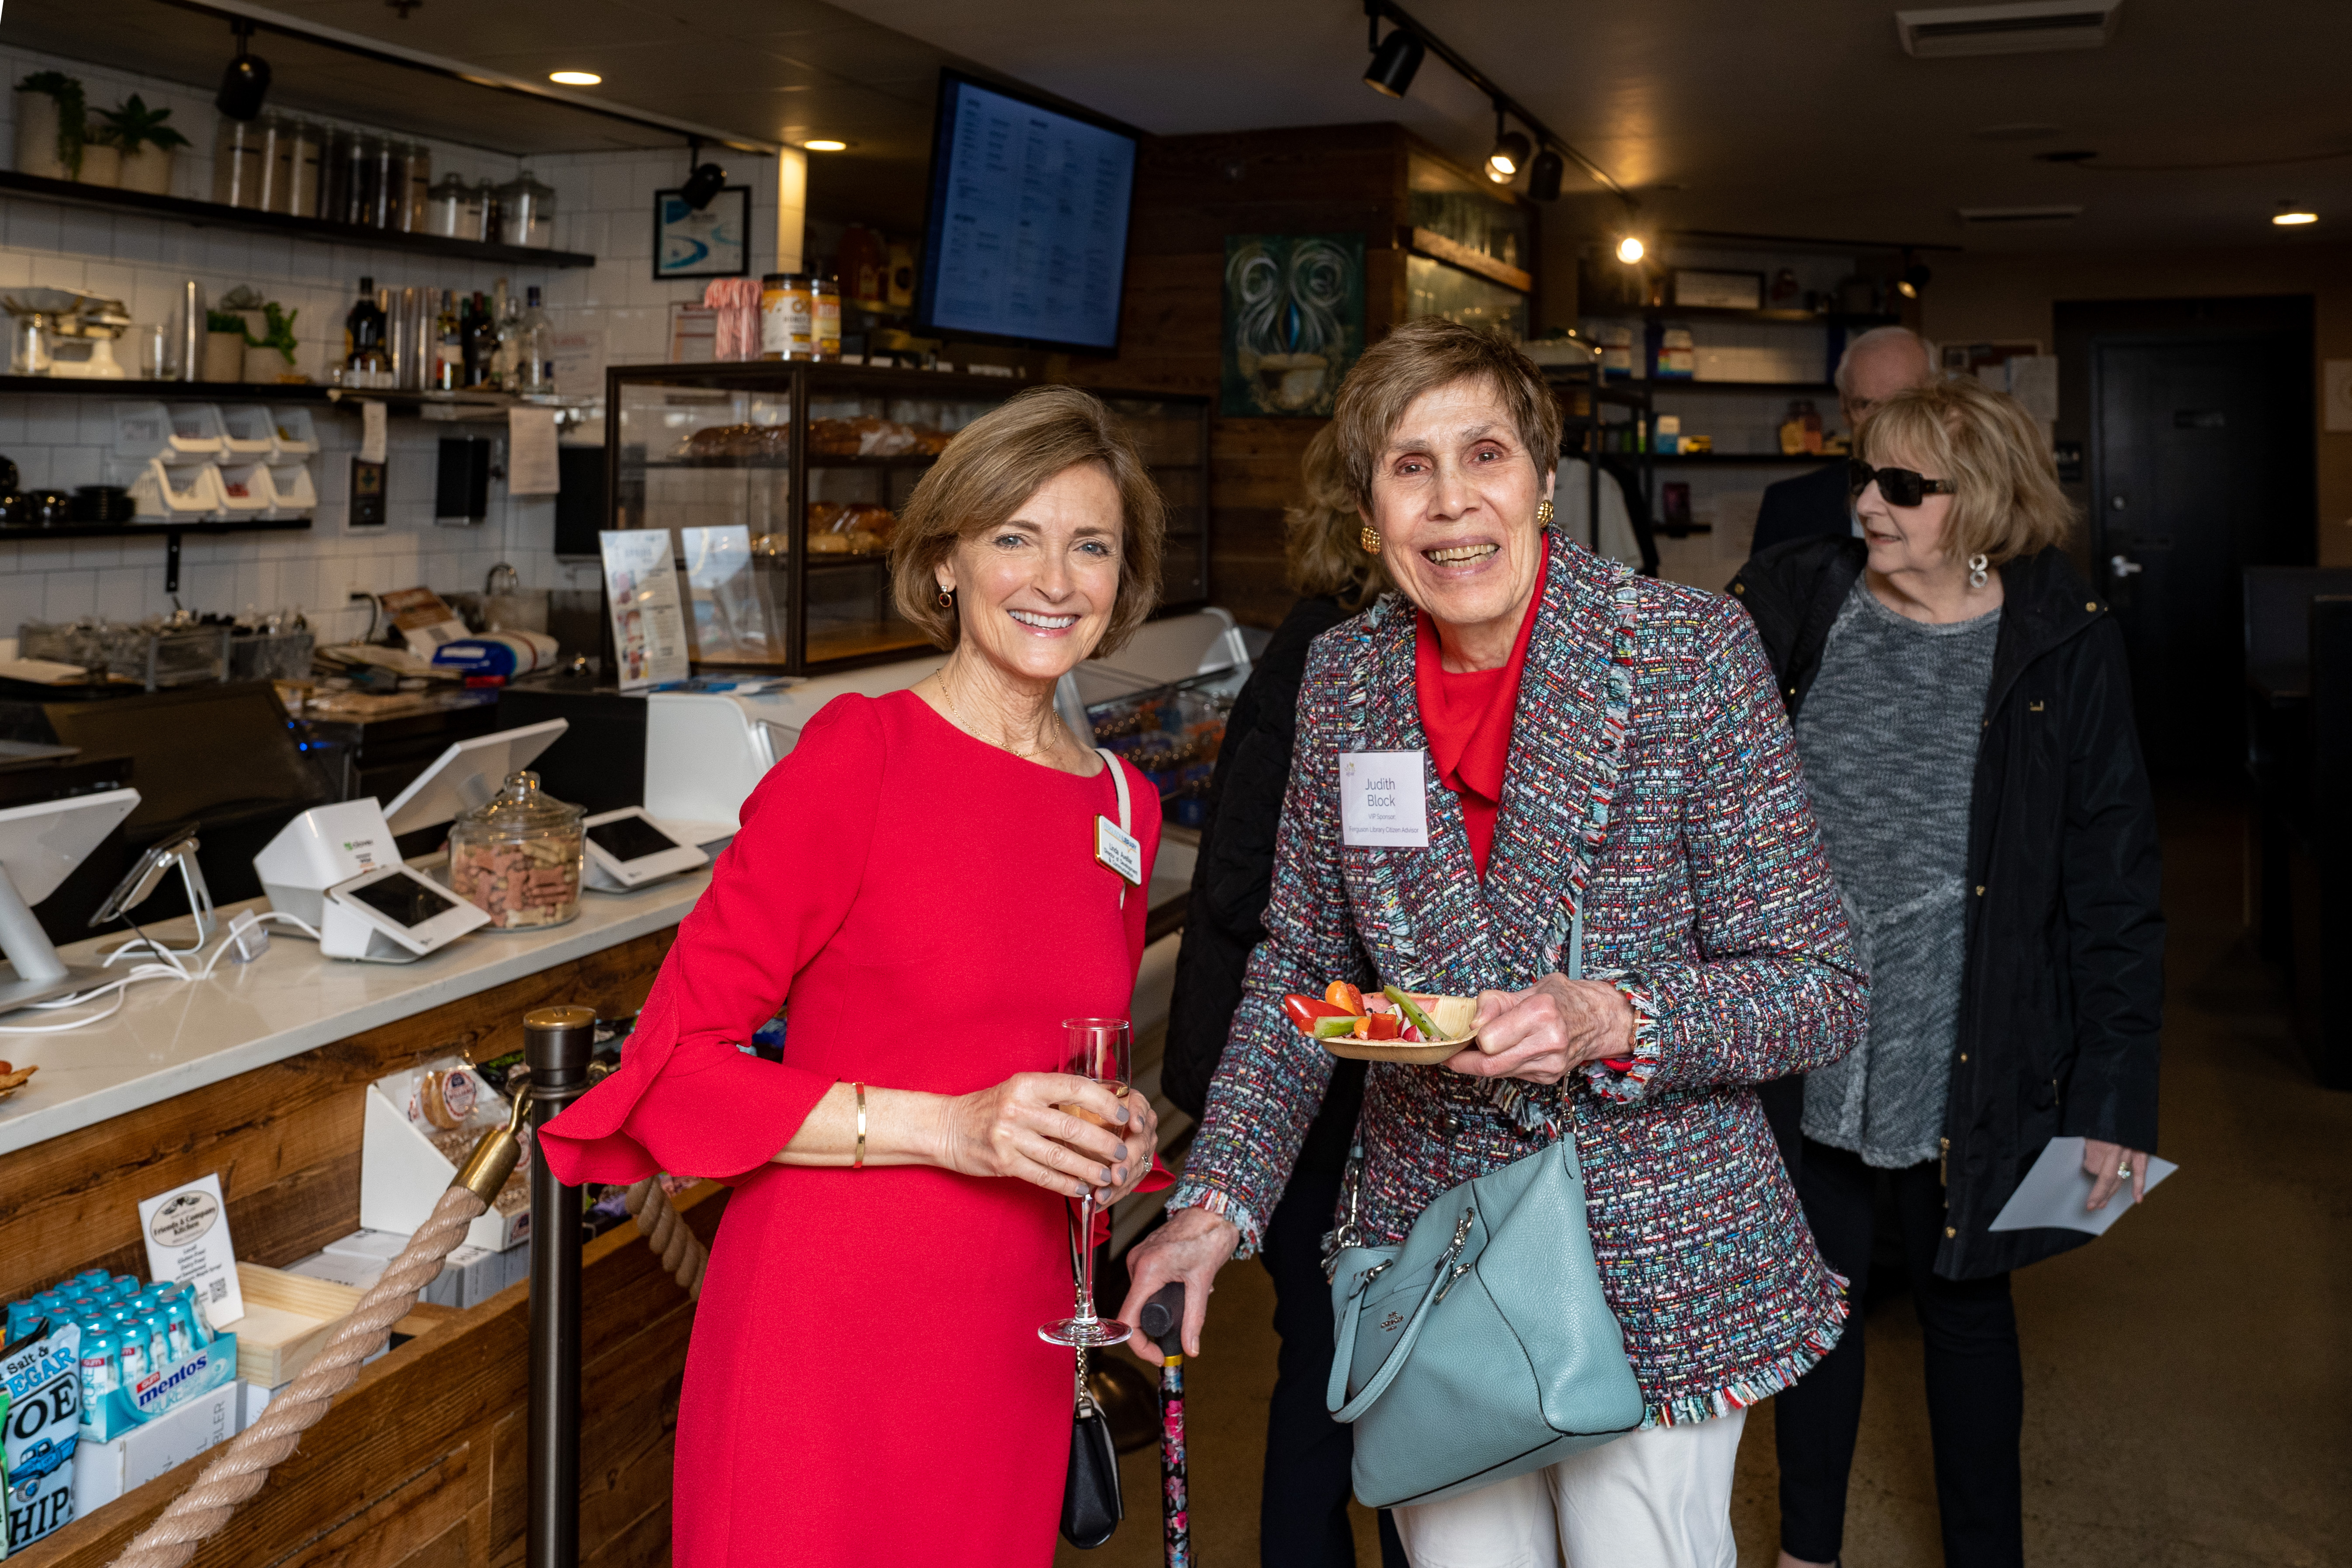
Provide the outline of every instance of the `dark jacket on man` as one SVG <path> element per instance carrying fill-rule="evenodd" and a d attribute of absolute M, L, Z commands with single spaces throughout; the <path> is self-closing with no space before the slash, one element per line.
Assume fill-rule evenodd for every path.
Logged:
<path fill-rule="evenodd" d="M 1770 485 L 1765 489 L 1751 544 L 1751 554 L 1798 539 L 1823 535 L 1851 537 L 1853 531 L 1846 462 L 1839 460 L 1823 468 Z"/>
<path fill-rule="evenodd" d="M 2107 606 L 2085 586 L 2062 551 L 2053 548 L 2001 568 L 2004 601 L 1976 768 L 1970 816 L 1966 970 L 1945 1124 L 1946 1226 L 1936 1271 L 1952 1279 L 1990 1276 L 2084 1244 L 2089 1236 L 2067 1229 L 1987 1230 L 2052 1136 L 2078 1135 L 2150 1152 L 2156 1147 L 2163 938 L 2157 819 L 2134 724 L 2123 637 Z M 1782 544 L 1753 556 L 1729 587 L 1753 616 L 1793 721 L 1819 669 L 1830 631 L 1867 557 L 1862 540 L 1820 538 Z"/>
<path fill-rule="evenodd" d="M 1211 786 L 1176 973 L 1161 1076 L 1162 1089 L 1172 1102 L 1198 1119 L 1224 1047 L 1251 953 L 1265 933 L 1260 918 L 1268 900 L 1275 844 L 1291 766 L 1297 697 L 1311 641 L 1349 615 L 1330 596 L 1298 600 L 1259 657 L 1228 719 Z M 1364 1063 L 1338 1061 L 1319 1114 L 1308 1130 L 1296 1169 L 1338 1171 L 1343 1166 L 1361 1100 Z"/>

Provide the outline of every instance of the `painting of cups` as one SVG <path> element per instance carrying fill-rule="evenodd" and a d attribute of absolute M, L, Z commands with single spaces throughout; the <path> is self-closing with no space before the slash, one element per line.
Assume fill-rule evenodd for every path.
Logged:
<path fill-rule="evenodd" d="M 1363 237 L 1359 234 L 1228 237 L 1223 288 L 1223 337 L 1221 414 L 1229 416 L 1328 416 L 1343 374 L 1362 351 L 1365 318 Z"/>

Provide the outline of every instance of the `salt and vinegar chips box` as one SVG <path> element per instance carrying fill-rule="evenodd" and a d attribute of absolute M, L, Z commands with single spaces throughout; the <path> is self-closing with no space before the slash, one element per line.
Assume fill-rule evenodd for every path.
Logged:
<path fill-rule="evenodd" d="M 5 1388 L 5 1439 L 0 1439 L 0 1454 L 5 1454 L 7 1552 L 20 1552 L 73 1519 L 73 1457 L 80 1428 L 79 1325 L 67 1324 L 9 1348 L 0 1361 L 0 1388 Z"/>

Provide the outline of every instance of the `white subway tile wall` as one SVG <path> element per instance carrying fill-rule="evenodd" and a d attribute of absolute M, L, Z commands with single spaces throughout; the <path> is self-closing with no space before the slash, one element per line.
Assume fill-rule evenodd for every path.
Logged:
<path fill-rule="evenodd" d="M 593 268 L 512 266 L 187 225 L 180 220 L 58 206 L 13 195 L 0 202 L 0 287 L 73 287 L 121 299 L 139 323 L 165 323 L 185 279 L 198 279 L 209 301 L 243 284 L 296 312 L 297 370 L 320 382 L 342 351 L 342 321 L 363 275 L 380 286 L 487 290 L 502 276 L 516 292 L 537 284 L 554 331 L 599 334 L 604 363 L 653 363 L 666 358 L 669 305 L 699 300 L 704 284 L 652 278 L 653 193 L 682 182 L 688 154 L 676 150 L 533 156 L 524 162 L 556 192 L 554 248 L 596 255 Z M 358 416 L 313 405 L 322 450 L 310 461 L 320 503 L 310 531 L 185 541 L 179 604 L 209 612 L 299 607 L 326 641 L 364 633 L 371 616 L 348 595 L 416 584 L 477 591 L 493 563 L 510 563 L 529 587 L 593 586 L 593 569 L 559 563 L 552 552 L 553 499 L 509 497 L 494 480 L 487 521 L 476 527 L 436 527 L 432 516 L 436 441 L 445 435 L 503 435 L 502 426 L 391 420 L 386 523 L 379 529 L 349 527 L 350 471 L 361 431 Z M 128 619 L 168 610 L 162 543 L 47 541 L 18 535 L 0 542 L 0 637 L 13 636 L 22 621 L 92 615 Z M 131 480 L 107 470 L 112 403 L 100 395 L 0 395 L 0 453 L 16 462 L 26 489 Z M 19 49 L 0 49 L 0 68 L 9 88 L 29 72 L 56 68 L 80 79 L 93 110 L 138 92 L 151 107 L 167 106 L 191 144 L 175 158 L 173 194 L 209 201 L 217 117 L 205 90 Z M 753 272 L 775 256 L 775 170 L 772 158 L 720 153 L 735 183 L 751 189 Z M 436 172 L 504 182 L 522 165 L 492 153 L 426 140 Z M 16 93 L 0 94 L 0 164 L 15 167 Z M 127 369 L 138 374 L 136 336 L 117 346 Z"/>

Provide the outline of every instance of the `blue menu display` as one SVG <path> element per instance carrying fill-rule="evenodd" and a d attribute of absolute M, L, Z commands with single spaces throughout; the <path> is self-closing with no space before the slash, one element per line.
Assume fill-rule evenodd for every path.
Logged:
<path fill-rule="evenodd" d="M 1117 338 L 1137 149 L 1136 136 L 1076 118 L 946 72 L 943 79 L 931 174 L 928 234 L 918 320 L 922 327 L 1067 346 L 1110 349 Z"/>

